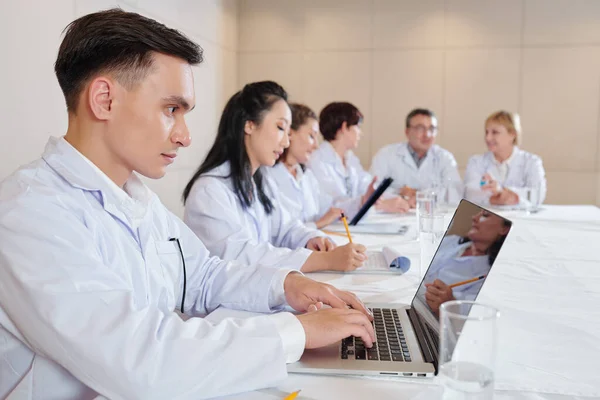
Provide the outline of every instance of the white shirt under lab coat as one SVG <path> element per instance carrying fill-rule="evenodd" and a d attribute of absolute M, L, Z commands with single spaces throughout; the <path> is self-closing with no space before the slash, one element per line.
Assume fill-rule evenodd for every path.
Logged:
<path fill-rule="evenodd" d="M 311 169 L 303 170 L 298 164 L 296 167 L 296 177 L 294 177 L 283 163 L 279 162 L 272 168 L 264 169 L 275 184 L 279 193 L 282 206 L 288 211 L 293 218 L 299 219 L 305 223 L 309 227 L 316 228 L 315 222 L 321 218 L 333 205 L 333 198 L 321 190 L 318 181 Z"/>
<path fill-rule="evenodd" d="M 525 195 L 525 188 L 530 187 L 537 187 L 539 190 L 539 203 L 543 202 L 545 198 L 547 190 L 545 172 L 542 161 L 540 157 L 531 153 L 525 151 L 515 145 L 511 157 L 501 165 L 496 161 L 492 152 L 487 152 L 481 155 L 477 155 L 473 156 L 469 159 L 465 173 L 465 189 L 466 198 L 471 201 L 484 206 L 488 206 L 491 192 L 481 190 L 481 183 L 482 177 L 487 173 L 491 175 L 498 183 L 501 187 L 505 187 L 514 192 L 519 196 L 519 202 L 522 204 L 526 202 Z"/>
<path fill-rule="evenodd" d="M 214 326 L 200 317 L 220 306 L 266 312 L 279 308 L 284 302 L 283 281 L 289 271 L 228 263 L 210 255 L 196 235 L 162 205 L 158 198 L 133 174 L 124 187 L 129 197 L 64 139 L 51 138 L 41 159 L 21 168 L 0 184 L 0 398 L 13 400 L 66 399 L 93 399 L 99 394 L 111 399 L 199 399 L 270 386 L 286 376 L 286 363 L 300 357 L 304 344 L 304 333 L 298 320 L 289 313 L 279 313 L 241 321 L 228 319 Z M 179 238 L 187 271 L 185 314 L 191 317 L 186 322 L 174 311 L 181 304 L 183 279 L 182 259 L 176 243 L 168 238 Z M 287 338 L 299 334 L 302 340 L 292 345 Z"/>
<path fill-rule="evenodd" d="M 426 189 L 436 187 L 450 189 L 448 201 L 456 203 L 462 199 L 463 187 L 455 158 L 450 152 L 434 144 L 429 150 L 418 168 L 409 151 L 407 142 L 388 145 L 380 149 L 373 158 L 370 171 L 373 176 L 377 176 L 379 180 L 389 177 L 394 179 L 391 185 L 392 191 L 397 193 L 400 188 L 406 186 L 416 189 Z"/>
<path fill-rule="evenodd" d="M 488 274 L 491 267 L 489 263 L 489 255 L 473 256 L 461 256 L 464 252 L 472 243 L 470 242 L 460 243 L 461 237 L 456 235 L 451 235 L 446 237 L 442 240 L 424 280 L 425 283 L 432 283 L 438 278 L 447 285 L 453 284 Z M 459 286 L 452 289 L 454 297 L 458 300 L 474 300 L 482 287 L 484 279 Z M 425 291 L 424 286 L 419 290 L 419 296 L 423 299 Z"/>
<path fill-rule="evenodd" d="M 312 252 L 304 247 L 311 238 L 326 235 L 319 231 L 305 226 L 300 220 L 294 218 L 282 207 L 278 192 L 264 172 L 264 189 L 274 206 L 272 213 L 268 216 L 259 200 L 254 201 L 251 207 L 245 210 L 235 193 L 230 175 L 229 163 L 227 162 L 200 176 L 194 184 L 186 201 L 184 215 L 184 221 L 201 240 L 211 253 L 225 260 L 237 260 L 247 264 L 259 263 L 266 266 L 300 269 Z M 258 199 L 255 192 L 254 198 Z"/>
<path fill-rule="evenodd" d="M 311 156 L 308 167 L 317 179 L 319 183 L 321 191 L 333 198 L 333 206 L 340 208 L 345 212 L 346 216 L 350 219 L 358 212 L 362 204 L 362 197 L 366 192 L 373 177 L 364 170 L 358 158 L 352 151 L 348 151 L 345 156 L 346 167 L 343 165 L 342 160 L 329 142 L 324 141 L 320 146 Z"/>

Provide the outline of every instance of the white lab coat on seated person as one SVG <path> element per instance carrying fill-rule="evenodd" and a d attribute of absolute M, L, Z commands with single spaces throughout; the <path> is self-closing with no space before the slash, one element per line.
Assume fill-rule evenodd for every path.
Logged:
<path fill-rule="evenodd" d="M 515 146 L 512 154 L 505 163 L 506 175 L 502 177 L 501 165 L 497 163 L 492 152 L 487 152 L 481 155 L 477 155 L 473 156 L 469 159 L 465 173 L 465 189 L 466 198 L 475 203 L 485 206 L 489 205 L 489 199 L 493 193 L 481 190 L 481 181 L 483 176 L 488 173 L 496 180 L 501 187 L 504 187 L 516 193 L 519 197 L 519 201 L 522 205 L 526 202 L 525 195 L 525 187 L 538 187 L 540 192 L 540 198 L 539 202 L 543 203 L 547 190 L 545 171 L 540 157 L 531 153 L 525 151 Z"/>
<path fill-rule="evenodd" d="M 199 177 L 193 185 L 185 204 L 184 221 L 201 240 L 211 253 L 225 260 L 237 260 L 246 264 L 254 264 L 259 263 L 264 266 L 300 269 L 312 252 L 304 247 L 311 238 L 326 235 L 319 231 L 305 226 L 300 220 L 293 218 L 283 207 L 277 191 L 267 176 L 263 173 L 264 190 L 274 205 L 272 213 L 268 216 L 256 195 L 256 187 L 254 194 L 255 200 L 248 209 L 244 209 L 233 189 L 233 183 L 230 174 L 229 161 Z"/>
<path fill-rule="evenodd" d="M 367 172 L 363 168 L 358 158 L 352 151 L 348 151 L 345 156 L 346 167 L 345 168 L 340 157 L 329 142 L 324 141 L 317 150 L 313 152 L 307 165 L 319 182 L 320 190 L 333 198 L 333 206 L 343 209 L 347 217 L 350 219 L 359 211 L 362 204 L 362 197 L 366 192 L 373 177 Z"/>
<path fill-rule="evenodd" d="M 402 187 L 407 186 L 418 190 L 439 187 L 450 188 L 449 201 L 456 204 L 462 199 L 463 191 L 463 186 L 454 156 L 448 151 L 435 144 L 429 150 L 418 168 L 408 149 L 408 143 L 404 142 L 387 145 L 380 149 L 373 158 L 370 172 L 380 180 L 389 177 L 394 179 L 386 194 L 391 192 L 397 194 Z"/>
<path fill-rule="evenodd" d="M 466 249 L 473 244 L 469 241 L 464 243 L 460 243 L 461 237 L 457 235 L 451 235 L 446 237 L 442 240 L 424 280 L 425 283 L 432 283 L 438 278 L 447 285 L 457 283 L 488 274 L 491 267 L 489 261 L 489 255 L 473 256 L 461 256 Z M 459 286 L 452 289 L 454 297 L 458 300 L 474 300 L 482 287 L 484 279 Z M 426 290 L 423 286 L 419 291 L 419 295 L 422 299 Z"/>
<path fill-rule="evenodd" d="M 279 193 L 282 206 L 290 213 L 292 217 L 300 220 L 310 227 L 316 229 L 315 222 L 321 218 L 333 205 L 333 198 L 320 189 L 319 183 L 312 170 L 308 169 L 303 170 L 300 165 L 296 165 L 296 177 L 293 176 L 281 161 L 271 168 L 265 168 L 263 171 L 267 173 L 276 186 Z"/>
<path fill-rule="evenodd" d="M 264 312 L 272 311 L 284 303 L 283 282 L 288 270 L 236 265 L 211 256 L 193 233 L 161 204 L 157 197 L 133 174 L 125 185 L 128 195 L 111 181 L 94 165 L 63 139 L 51 138 L 41 159 L 20 169 L 0 184 L 0 399 L 93 399 L 99 394 L 111 399 L 201 399 L 269 386 L 286 376 L 285 363 L 300 357 L 304 344 L 304 333 L 298 320 L 287 312 L 242 321 L 226 320 L 216 326 L 199 317 L 221 306 Z M 190 317 L 186 322 L 174 312 L 181 304 L 183 280 L 182 257 L 175 241 L 169 238 L 179 238 L 187 272 L 185 312 Z"/>

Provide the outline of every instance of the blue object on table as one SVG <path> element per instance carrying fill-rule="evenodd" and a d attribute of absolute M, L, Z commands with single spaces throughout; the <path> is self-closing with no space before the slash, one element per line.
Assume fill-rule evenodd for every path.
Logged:
<path fill-rule="evenodd" d="M 395 258 L 390 265 L 390 268 L 396 268 L 405 273 L 410 269 L 411 262 L 409 258 L 404 256 L 400 256 L 396 258 Z"/>

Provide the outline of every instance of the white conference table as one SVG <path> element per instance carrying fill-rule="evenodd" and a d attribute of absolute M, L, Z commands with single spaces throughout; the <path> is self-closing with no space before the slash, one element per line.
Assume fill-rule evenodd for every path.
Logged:
<path fill-rule="evenodd" d="M 593 206 L 545 206 L 539 213 L 528 215 L 521 211 L 498 212 L 513 221 L 513 227 L 477 300 L 500 309 L 498 354 L 496 368 L 495 399 L 556 400 L 600 398 L 600 272 L 600 209 Z M 296 400 L 341 399 L 407 399 L 420 400 L 441 398 L 437 379 L 344 377 L 301 374 L 290 374 L 276 387 L 227 397 L 228 400 L 282 399 L 291 392 L 302 389 Z M 411 303 L 418 281 L 415 265 L 419 262 L 419 242 L 400 237 L 381 235 L 353 235 L 354 243 L 364 243 L 371 251 L 386 245 L 402 251 L 411 258 L 413 265 L 407 274 L 395 276 L 324 273 L 308 274 L 313 278 L 356 293 L 365 303 Z M 370 215 L 369 222 L 382 221 L 416 225 L 416 216 Z M 339 245 L 347 242 L 343 237 L 334 237 Z M 447 213 L 448 224 L 453 213 Z"/>

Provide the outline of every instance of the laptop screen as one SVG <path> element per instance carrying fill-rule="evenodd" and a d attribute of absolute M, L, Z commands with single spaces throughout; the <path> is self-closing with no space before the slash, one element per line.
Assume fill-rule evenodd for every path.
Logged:
<path fill-rule="evenodd" d="M 448 227 L 428 268 L 411 305 L 424 320 L 437 331 L 439 331 L 439 306 L 444 302 L 450 300 L 475 300 L 483 285 L 510 230 L 512 223 L 508 220 L 468 201 L 462 199 Z"/>

